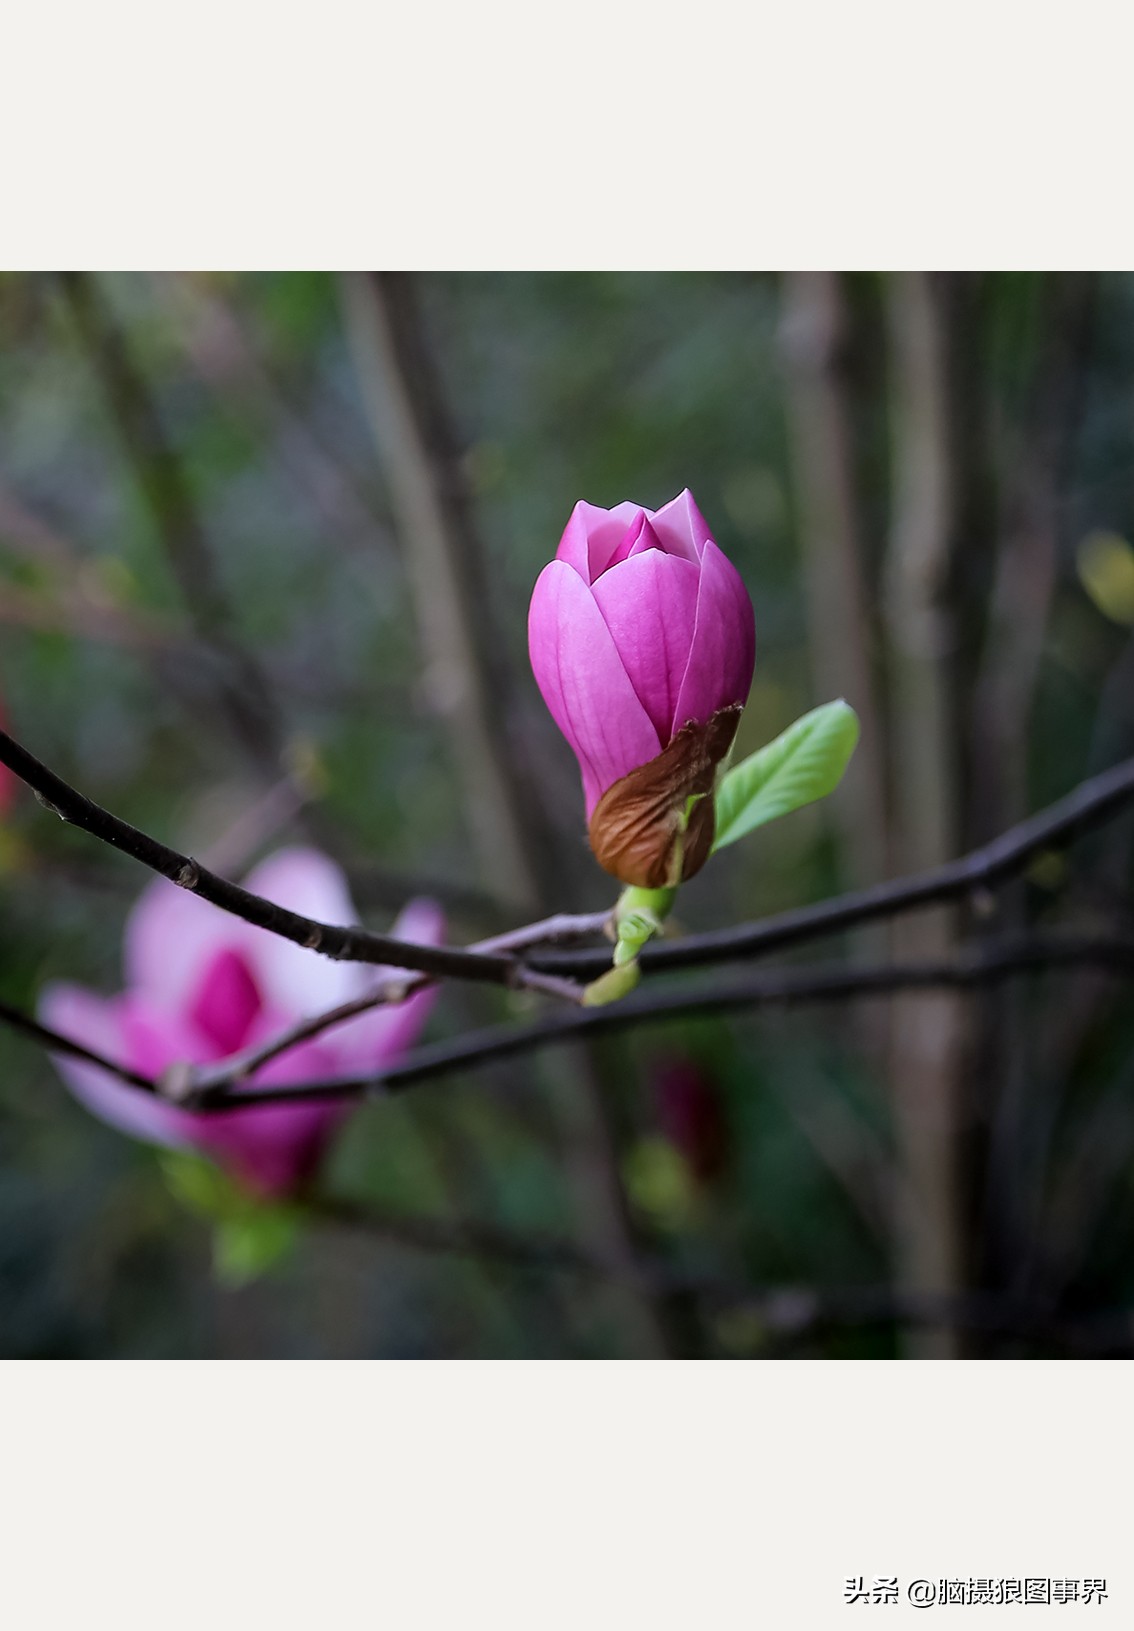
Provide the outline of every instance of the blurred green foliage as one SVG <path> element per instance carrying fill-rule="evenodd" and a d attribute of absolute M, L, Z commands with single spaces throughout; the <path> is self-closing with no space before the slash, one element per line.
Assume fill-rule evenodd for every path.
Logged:
<path fill-rule="evenodd" d="M 403 552 L 368 429 L 335 279 L 325 274 L 130 275 L 97 279 L 182 466 L 240 639 L 268 672 L 291 749 L 375 927 L 386 927 L 402 894 L 448 885 L 453 938 L 471 938 L 488 924 L 444 726 L 427 691 Z M 564 857 L 562 911 L 601 908 L 614 893 L 587 853 L 575 764 L 542 708 L 525 657 L 527 598 L 577 499 L 659 506 L 687 485 L 752 591 L 757 620 L 757 676 L 735 749 L 737 763 L 816 704 L 801 560 L 799 483 L 785 402 L 782 284 L 771 275 L 428 274 L 419 281 L 426 325 L 461 441 L 490 588 L 487 609 Z M 440 1255 L 312 1223 L 291 1246 L 290 1225 L 228 1230 L 225 1284 L 211 1272 L 209 1231 L 172 1197 L 155 1154 L 89 1119 L 29 1043 L 0 1031 L 0 1351 L 9 1356 L 421 1355 L 626 1356 L 649 1351 L 633 1290 L 557 1271 Z M 192 853 L 206 855 L 263 796 L 264 786 L 216 707 L 216 656 L 202 647 L 69 300 L 51 276 L 0 278 L 0 683 L 14 734 L 96 800 Z M 605 1041 L 597 1053 L 627 1206 L 643 1247 L 675 1268 L 761 1288 L 886 1286 L 893 1272 L 886 1178 L 893 1150 L 885 1077 L 856 1012 L 826 1010 L 685 1023 Z M 1057 576 L 1039 669 L 1028 761 L 1032 808 L 1134 747 L 1127 568 L 1134 528 L 1134 277 L 1100 279 L 1067 467 L 1060 472 Z M 348 1126 L 325 1180 L 333 1192 L 449 1221 L 475 1217 L 537 1236 L 578 1232 L 570 1102 L 585 1090 L 572 1053 L 519 1059 L 365 1108 Z M 1030 1101 L 1012 1157 L 1016 1289 L 1057 1282 L 1061 1307 L 1087 1315 L 1134 1299 L 1134 1078 L 1129 1000 L 1104 1004 L 1053 1080 L 1037 1042 L 1002 1068 L 991 1089 Z M 145 880 L 136 868 L 60 825 L 24 794 L 0 837 L 0 995 L 29 1009 L 49 977 L 119 988 L 121 923 Z M 993 506 L 1015 481 L 1051 284 L 1041 273 L 979 279 L 966 343 L 982 407 L 984 476 Z M 828 894 L 848 881 L 837 829 L 826 807 L 812 807 L 720 855 L 680 897 L 675 915 L 687 929 L 739 921 Z M 890 521 L 890 413 L 884 352 L 883 277 L 848 280 L 858 340 L 850 360 L 866 551 L 880 562 Z M 733 1357 L 787 1351 L 839 1356 L 895 1354 L 898 1327 L 884 1318 L 785 1340 L 744 1302 L 681 1310 L 684 1350 Z M 725 1155 L 704 1177 L 663 1128 L 656 1083 L 675 1058 L 692 1063 L 723 1118 Z M 448 986 L 435 1011 L 435 1034 L 532 1011 L 524 999 Z M 1130 907 L 1129 823 L 1122 852 L 1091 912 Z M 1034 878 L 1027 899 L 1041 913 L 1062 899 L 1067 881 Z M 993 1228 L 1003 1196 L 996 1187 L 973 1204 Z M 975 555 L 966 568 L 986 586 L 992 563 Z M 1043 1002 L 1029 986 L 1009 1000 Z"/>

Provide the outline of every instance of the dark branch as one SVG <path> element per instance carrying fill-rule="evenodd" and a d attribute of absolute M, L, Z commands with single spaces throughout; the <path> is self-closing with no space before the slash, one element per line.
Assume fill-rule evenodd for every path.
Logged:
<path fill-rule="evenodd" d="M 524 1026 L 496 1026 L 416 1050 L 406 1060 L 372 1076 L 233 1091 L 232 1077 L 210 1080 L 208 1085 L 180 1097 L 185 1106 L 206 1114 L 224 1114 L 256 1104 L 385 1096 L 450 1072 L 537 1050 L 558 1041 L 655 1022 L 730 1010 L 887 996 L 909 989 L 981 987 L 1026 972 L 1068 966 L 1094 967 L 1121 976 L 1134 971 L 1134 935 L 1121 936 L 1035 937 L 982 946 L 951 961 L 905 966 L 882 965 L 857 969 L 831 965 L 765 970 L 761 975 L 707 989 L 703 986 L 634 996 L 612 1006 L 555 1016 Z M 157 1093 L 158 1084 L 40 1024 L 9 1005 L 0 1003 L 0 1019 L 50 1048 L 86 1060 L 136 1088 Z M 244 1066 L 239 1056 L 227 1064 L 234 1076 Z"/>
<path fill-rule="evenodd" d="M 292 1102 L 297 1099 L 380 1097 L 448 1073 L 525 1053 L 562 1041 L 657 1021 L 681 1019 L 714 1012 L 890 995 L 904 990 L 982 986 L 1029 971 L 1062 966 L 1091 966 L 1123 975 L 1134 969 L 1134 936 L 1064 937 L 1005 941 L 947 961 L 899 967 L 884 965 L 855 969 L 837 965 L 774 969 L 731 983 L 639 994 L 607 1007 L 557 1015 L 522 1026 L 496 1026 L 416 1050 L 407 1059 L 374 1076 L 236 1092 L 218 1084 L 186 1102 L 218 1114 L 255 1102 Z"/>
<path fill-rule="evenodd" d="M 1134 800 L 1134 759 L 1129 759 L 1077 786 L 1069 795 L 967 855 L 920 874 L 890 881 L 760 921 L 645 947 L 641 959 L 643 970 L 657 971 L 757 957 L 881 918 L 888 918 L 997 885 L 1020 873 L 1037 853 L 1065 844 Z M 531 967 L 584 979 L 598 977 L 610 963 L 600 952 L 553 952 L 530 957 Z"/>
<path fill-rule="evenodd" d="M 150 1079 L 123 1066 L 63 1035 L 42 1025 L 28 1015 L 6 1003 L 0 1002 L 0 1021 L 37 1041 L 53 1052 L 67 1055 L 97 1066 L 132 1086 L 151 1092 L 155 1091 L 154 1084 Z"/>
<path fill-rule="evenodd" d="M 426 975 L 405 976 L 400 974 L 380 983 L 372 992 L 324 1012 L 305 1017 L 268 1040 L 209 1067 L 200 1067 L 186 1081 L 185 1090 L 188 1095 L 222 1085 L 229 1086 L 254 1074 L 261 1067 L 293 1047 L 374 1008 L 401 1001 L 434 982 Z M 610 912 L 573 916 L 561 914 L 475 943 L 467 949 L 478 954 L 513 954 L 522 949 L 559 940 L 580 939 L 604 931 L 612 920 Z M 555 976 L 528 970 L 525 976 L 528 987 L 578 1003 L 582 989 Z"/>
<path fill-rule="evenodd" d="M 335 959 L 418 970 L 431 976 L 478 980 L 503 985 L 524 984 L 523 972 L 513 958 L 405 942 L 362 929 L 321 923 L 294 913 L 219 877 L 193 859 L 152 838 L 84 797 L 4 732 L 0 730 L 0 761 L 35 791 L 42 801 L 61 818 L 117 849 L 217 907 L 292 942 Z"/>

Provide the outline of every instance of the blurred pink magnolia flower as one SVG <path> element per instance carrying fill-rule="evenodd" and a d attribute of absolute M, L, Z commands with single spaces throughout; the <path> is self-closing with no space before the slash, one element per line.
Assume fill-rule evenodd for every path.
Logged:
<path fill-rule="evenodd" d="M 109 999 L 70 983 L 51 983 L 40 996 L 39 1015 L 44 1024 L 142 1074 L 155 1077 L 175 1062 L 210 1063 L 265 1042 L 299 1020 L 363 995 L 391 971 L 331 960 L 241 921 L 160 878 L 145 891 L 127 920 L 124 937 L 125 992 Z M 276 1104 L 221 1114 L 191 1111 L 124 1084 L 80 1061 L 59 1056 L 54 1061 L 75 1096 L 95 1115 L 128 1134 L 165 1147 L 195 1150 L 210 1157 L 249 1188 L 265 1196 L 286 1195 L 309 1179 L 350 1106 L 342 1103 Z M 377 1007 L 273 1058 L 249 1079 L 255 1084 L 282 1084 L 377 1069 L 395 1059 L 416 1038 L 436 993 L 428 988 L 397 1005 Z M 264 860 L 244 881 L 249 890 L 306 916 L 337 924 L 357 922 L 342 870 L 315 849 L 291 848 Z M 444 925 L 439 906 L 419 899 L 406 906 L 393 927 L 394 936 L 424 944 L 440 944 Z"/>
<path fill-rule="evenodd" d="M 713 540 L 688 489 L 655 513 L 625 502 L 608 511 L 581 501 L 576 505 L 556 553 L 535 584 L 529 616 L 529 646 L 533 671 L 545 701 L 580 763 L 592 846 L 601 864 L 626 883 L 659 888 L 692 876 L 708 857 L 714 830 L 712 793 L 717 767 L 729 751 L 751 683 L 756 653 L 753 608 L 739 574 Z"/>

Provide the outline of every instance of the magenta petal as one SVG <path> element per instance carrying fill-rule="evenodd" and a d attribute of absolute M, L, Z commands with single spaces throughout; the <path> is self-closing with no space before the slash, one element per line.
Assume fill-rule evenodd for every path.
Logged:
<path fill-rule="evenodd" d="M 627 552 L 626 558 L 632 558 L 649 550 L 666 553 L 663 543 L 653 526 L 649 517 L 643 514 L 643 521 Z"/>
<path fill-rule="evenodd" d="M 397 1059 L 401 1053 L 416 1041 L 438 994 L 436 986 L 425 988 L 398 1004 L 389 1004 L 369 1010 L 327 1033 L 327 1045 L 335 1055 L 335 1074 L 360 1073 L 379 1069 Z"/>
<path fill-rule="evenodd" d="M 711 540 L 704 544 L 695 629 L 687 667 L 678 696 L 674 717 L 674 733 L 692 719 L 703 724 L 721 707 L 746 703 L 752 679 L 755 657 L 754 614 L 749 596 L 738 571 Z"/>
<path fill-rule="evenodd" d="M 553 561 L 543 570 L 534 590 L 529 617 L 529 647 L 533 671 L 544 700 L 579 761 L 583 779 L 588 818 L 605 789 L 638 766 L 656 757 L 660 750 L 659 736 L 636 694 L 593 594 L 567 562 Z"/>
<path fill-rule="evenodd" d="M 232 948 L 223 948 L 206 966 L 200 978 L 198 991 L 190 1011 L 190 1019 L 223 1056 L 240 1048 L 262 1004 L 261 996 L 246 957 Z"/>
<path fill-rule="evenodd" d="M 155 1096 L 113 1078 L 97 1068 L 62 1055 L 53 1055 L 53 1060 L 74 1096 L 93 1114 L 116 1129 L 143 1140 L 173 1149 L 192 1145 L 194 1116 Z M 103 999 L 77 986 L 60 983 L 45 986 L 37 1010 L 42 1021 L 52 1029 L 128 1067 L 139 1069 L 124 1033 L 121 999 Z"/>
<path fill-rule="evenodd" d="M 689 490 L 685 490 L 657 512 L 653 518 L 654 529 L 668 552 L 699 562 L 706 543 L 711 540 L 712 535 Z"/>
<path fill-rule="evenodd" d="M 384 1005 L 366 1012 L 327 1033 L 324 1040 L 334 1052 L 339 1073 L 376 1069 L 394 1060 L 416 1040 L 438 994 L 436 987 L 427 987 L 401 1003 Z M 424 945 L 439 945 L 444 938 L 445 922 L 443 911 L 436 902 L 422 898 L 410 902 L 395 921 L 390 933 L 396 938 Z M 374 985 L 396 971 L 392 969 L 374 970 Z"/>
<path fill-rule="evenodd" d="M 368 973 L 358 965 L 337 961 L 260 929 L 250 928 L 245 942 L 250 968 L 266 1004 L 298 1017 L 335 1006 L 359 993 Z M 354 924 L 357 919 L 343 872 L 335 863 L 314 849 L 295 847 L 278 852 L 257 866 L 245 879 L 245 888 L 304 916 L 338 926 Z"/>
<path fill-rule="evenodd" d="M 637 697 L 648 714 L 663 747 L 671 740 L 675 710 L 693 643 L 698 598 L 699 572 L 694 563 L 651 547 L 607 571 L 594 585 L 592 594 L 606 622 Z"/>
<path fill-rule="evenodd" d="M 556 558 L 573 566 L 586 583 L 590 583 L 605 568 L 612 553 L 623 539 L 628 527 L 641 512 L 638 506 L 624 501 L 609 511 L 580 500 L 575 506 L 556 553 Z"/>
<path fill-rule="evenodd" d="M 145 1076 L 156 1078 L 172 1065 L 179 1062 L 207 1063 L 222 1056 L 222 1050 L 194 1026 L 188 1017 L 159 1008 L 143 993 L 130 990 L 117 999 L 120 1024 L 130 1066 Z"/>
<path fill-rule="evenodd" d="M 656 536 L 651 529 L 645 512 L 640 510 L 636 514 L 602 568 L 601 572 L 607 572 L 643 547 L 657 547 Z M 601 574 L 595 571 L 592 575 L 592 587 Z M 647 541 L 643 545 L 643 536 Z"/>
<path fill-rule="evenodd" d="M 238 919 L 162 878 L 149 885 L 127 918 L 124 939 L 124 959 L 127 985 L 171 1011 L 186 1007 L 197 989 L 202 971 L 225 948 L 239 949 L 251 931 Z"/>
<path fill-rule="evenodd" d="M 345 1100 L 294 1104 L 271 1104 L 219 1115 L 202 1113 L 194 1117 L 194 1142 L 201 1150 L 254 1191 L 267 1196 L 284 1196 L 313 1176 L 331 1137 L 355 1107 Z M 256 1072 L 248 1091 L 251 1096 L 256 1087 L 277 1086 L 324 1080 L 340 1074 L 326 1035 L 301 1043 L 276 1057 Z M 279 1035 L 287 1024 L 287 1016 L 278 1012 L 262 1011 L 246 1041 L 255 1047 Z"/>
<path fill-rule="evenodd" d="M 202 1113 L 195 1118 L 194 1145 L 257 1193 L 267 1197 L 286 1196 L 314 1175 L 332 1135 L 349 1112 L 350 1106 L 341 1102 L 330 1104 L 269 1105 L 213 1115 Z"/>

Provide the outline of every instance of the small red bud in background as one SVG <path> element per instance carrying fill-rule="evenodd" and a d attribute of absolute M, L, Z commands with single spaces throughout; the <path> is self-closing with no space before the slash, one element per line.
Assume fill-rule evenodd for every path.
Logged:
<path fill-rule="evenodd" d="M 719 1087 L 711 1073 L 688 1058 L 678 1056 L 667 1061 L 654 1076 L 653 1089 L 660 1128 L 667 1141 L 680 1151 L 698 1182 L 706 1183 L 721 1175 L 727 1163 L 728 1134 Z"/>

